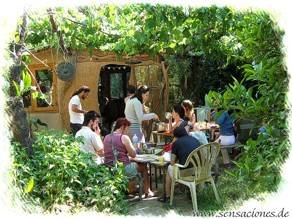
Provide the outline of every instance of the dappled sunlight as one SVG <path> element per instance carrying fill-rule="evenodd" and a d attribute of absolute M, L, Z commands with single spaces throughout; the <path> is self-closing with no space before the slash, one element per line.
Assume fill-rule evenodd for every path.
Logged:
<path fill-rule="evenodd" d="M 287 199 L 291 183 L 289 173 L 291 166 L 291 97 L 291 81 L 289 75 L 291 68 L 291 42 L 290 13 L 286 1 L 264 2 L 247 1 L 246 5 L 227 1 L 226 6 L 217 0 L 217 5 L 210 1 L 162 2 L 170 4 L 101 4 L 90 1 L 80 2 L 59 2 L 57 8 L 51 3 L 21 3 L 11 6 L 5 6 L 0 22 L 6 33 L 1 35 L 1 51 L 5 51 L 1 57 L 0 94 L 0 117 L 2 150 L 0 154 L 0 201 L 1 211 L 10 215 L 25 218 L 44 216 L 49 217 L 81 217 L 178 218 L 193 216 L 212 217 L 268 213 L 285 217 L 292 214 L 291 207 Z M 91 90 L 86 100 L 81 98 L 83 114 L 93 110 L 101 114 L 95 126 L 90 123 L 88 128 L 102 139 L 111 131 L 111 126 L 118 117 L 126 117 L 124 112 L 128 86 L 145 84 L 150 88 L 149 99 L 144 103 L 140 100 L 142 117 L 149 113 L 155 114 L 155 119 L 136 124 L 147 141 L 132 144 L 132 138 L 127 138 L 127 143 L 120 137 L 123 146 L 127 145 L 125 156 L 129 156 L 128 149 L 132 145 L 135 156 L 128 161 L 144 165 L 145 171 L 138 174 L 137 165 L 133 165 L 140 180 L 149 176 L 152 184 L 149 189 L 149 181 L 139 181 L 140 201 L 138 193 L 132 194 L 128 186 L 132 179 L 126 175 L 125 163 L 120 161 L 114 166 L 97 164 L 93 155 L 79 149 L 83 138 L 75 138 L 70 132 L 70 116 L 68 112 L 68 103 L 74 90 L 82 84 L 88 85 Z M 177 113 L 172 107 L 178 105 L 186 111 L 180 103 L 188 99 L 194 107 L 194 120 L 187 122 L 188 131 L 198 129 L 208 143 L 222 136 L 222 127 L 213 115 L 225 112 L 232 117 L 235 143 L 226 152 L 230 162 L 226 164 L 221 153 L 210 165 L 210 176 L 214 178 L 221 202 L 216 201 L 211 183 L 197 186 L 196 192 L 198 212 L 194 213 L 190 189 L 180 184 L 175 186 L 173 205 L 161 202 L 161 198 L 168 201 L 166 182 L 169 176 L 167 168 L 172 159 L 180 160 L 175 153 L 171 154 L 174 143 L 166 144 L 177 138 L 171 130 Z M 74 73 L 70 72 L 69 77 L 62 78 L 56 70 L 60 63 L 70 63 Z M 154 197 L 147 198 L 148 190 L 154 191 Z M 103 152 L 93 150 L 94 155 L 104 156 Z M 198 154 L 195 165 L 202 166 Z M 111 141 L 113 157 L 117 160 L 113 145 Z M 220 138 L 221 147 L 225 147 Z M 141 152 L 147 155 L 135 155 Z"/>

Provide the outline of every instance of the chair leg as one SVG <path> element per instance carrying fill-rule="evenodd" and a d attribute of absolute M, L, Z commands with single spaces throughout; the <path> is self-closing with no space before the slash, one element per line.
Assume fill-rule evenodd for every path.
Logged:
<path fill-rule="evenodd" d="M 175 182 L 172 178 L 171 184 L 171 188 L 170 201 L 170 205 L 174 204 L 173 203 L 174 193 Z"/>
<path fill-rule="evenodd" d="M 228 152 L 226 148 L 222 149 L 221 150 L 222 157 L 223 161 L 223 164 L 229 164 L 230 162 L 230 160 Z"/>
<path fill-rule="evenodd" d="M 156 166 L 154 166 L 155 176 L 155 185 L 157 190 L 158 186 L 157 179 L 158 181 L 157 176 L 157 170 Z"/>
<path fill-rule="evenodd" d="M 214 169 L 215 181 L 217 181 L 219 176 L 219 160 L 217 156 L 217 160 L 216 158 Z"/>
<path fill-rule="evenodd" d="M 191 194 L 192 201 L 193 207 L 194 212 L 197 212 L 198 211 L 197 202 L 196 189 L 196 185 L 194 184 L 190 184 L 189 186 Z"/>
<path fill-rule="evenodd" d="M 212 177 L 211 182 L 213 189 L 217 202 L 221 203 L 220 202 L 220 199 L 218 194 L 216 186 Z"/>

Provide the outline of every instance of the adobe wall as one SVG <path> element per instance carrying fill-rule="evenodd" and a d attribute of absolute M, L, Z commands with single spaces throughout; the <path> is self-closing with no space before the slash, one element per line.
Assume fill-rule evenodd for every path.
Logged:
<path fill-rule="evenodd" d="M 131 68 L 131 75 L 129 83 L 135 85 L 137 84 L 137 79 L 135 69 L 137 69 L 137 65 L 126 64 L 128 57 L 123 57 L 123 59 L 118 59 L 114 53 L 105 53 L 97 51 L 93 52 L 91 57 L 86 50 L 81 52 L 77 52 L 73 55 L 76 57 L 76 72 L 74 78 L 70 81 L 66 82 L 57 78 L 57 85 L 58 113 L 49 113 L 45 112 L 41 113 L 31 113 L 31 116 L 36 116 L 44 122 L 48 123 L 50 128 L 70 130 L 69 125 L 68 103 L 73 92 L 83 85 L 90 86 L 91 90 L 87 99 L 82 102 L 83 108 L 87 110 L 95 110 L 99 113 L 98 96 L 98 91 L 99 75 L 101 67 L 105 65 L 112 64 L 129 65 Z M 63 55 L 50 49 L 49 50 L 41 51 L 34 53 L 34 56 L 31 56 L 31 61 L 30 65 L 39 64 L 52 64 L 56 67 L 58 63 L 62 62 L 64 59 Z M 157 82 L 161 82 L 161 78 L 157 78 L 156 74 L 149 75 L 145 75 L 145 83 L 147 82 L 151 87 L 153 79 L 155 86 L 152 95 L 155 100 L 155 111 L 161 110 L 157 108 L 159 105 L 161 94 L 162 85 L 157 87 Z M 151 59 L 146 55 L 140 55 L 133 58 L 142 62 L 138 65 L 146 65 L 153 64 L 157 65 L 156 61 Z M 138 84 L 144 83 L 138 81 Z M 53 74 L 56 74 L 55 70 Z"/>

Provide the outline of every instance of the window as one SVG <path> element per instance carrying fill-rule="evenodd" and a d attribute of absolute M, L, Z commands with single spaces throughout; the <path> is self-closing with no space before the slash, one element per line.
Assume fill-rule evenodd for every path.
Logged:
<path fill-rule="evenodd" d="M 121 73 L 111 73 L 110 76 L 110 85 L 111 91 L 110 89 L 111 94 L 111 98 L 115 98 L 119 99 L 124 98 L 123 83 L 123 74 Z"/>
<path fill-rule="evenodd" d="M 32 78 L 32 86 L 35 86 L 37 90 L 41 93 L 40 94 L 37 98 L 33 98 L 31 92 L 26 92 L 23 96 L 24 107 L 30 112 L 57 112 L 58 108 L 57 109 L 57 104 L 56 81 L 56 75 L 53 69 L 53 65 L 46 66 L 42 65 L 32 65 L 28 67 L 30 68 L 30 70 L 34 76 L 34 78 Z"/>

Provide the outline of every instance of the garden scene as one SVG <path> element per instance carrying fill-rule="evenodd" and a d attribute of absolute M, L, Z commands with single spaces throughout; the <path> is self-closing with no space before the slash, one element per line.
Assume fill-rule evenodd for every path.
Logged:
<path fill-rule="evenodd" d="M 277 191 L 281 180 L 281 168 L 289 154 L 287 93 L 289 80 L 283 52 L 283 38 L 285 34 L 271 14 L 257 10 L 236 10 L 230 7 L 186 7 L 144 4 L 110 5 L 106 4 L 66 8 L 60 7 L 26 11 L 17 23 L 13 40 L 8 44 L 7 55 L 12 64 L 5 74 L 7 85 L 3 88 L 6 95 L 6 111 L 12 119 L 9 126 L 12 133 L 11 148 L 12 166 L 10 170 L 9 181 L 15 200 L 20 200 L 24 211 L 30 213 L 68 213 L 73 214 L 85 211 L 101 212 L 110 215 L 165 216 L 171 211 L 183 216 L 195 216 L 199 212 L 210 212 L 213 216 L 218 212 L 240 207 L 243 202 L 252 198 L 262 200 L 265 194 Z"/>

